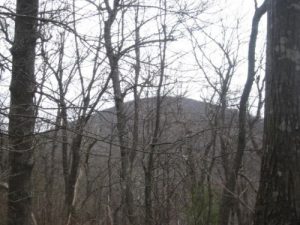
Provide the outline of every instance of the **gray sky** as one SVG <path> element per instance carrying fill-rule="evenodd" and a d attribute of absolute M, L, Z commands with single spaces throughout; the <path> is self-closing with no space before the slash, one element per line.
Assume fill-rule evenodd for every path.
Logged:
<path fill-rule="evenodd" d="M 211 24 L 207 30 L 211 35 L 220 41 L 221 24 L 230 29 L 236 26 L 238 20 L 239 24 L 238 36 L 242 44 L 239 51 L 239 56 L 243 63 L 241 63 L 232 82 L 232 90 L 239 89 L 244 85 L 246 77 L 247 66 L 246 62 L 247 52 L 247 45 L 250 33 L 252 16 L 254 12 L 254 0 L 211 0 L 212 5 L 208 11 L 208 12 L 203 15 L 203 21 L 211 21 Z M 174 55 L 182 53 L 187 53 L 184 57 L 179 59 L 174 65 L 179 69 L 177 73 L 171 72 L 174 77 L 172 78 L 184 81 L 177 86 L 183 88 L 177 90 L 178 94 L 187 90 L 187 97 L 193 98 L 199 100 L 201 95 L 207 93 L 203 86 L 208 85 L 204 82 L 203 75 L 198 71 L 191 71 L 191 68 L 195 69 L 195 61 L 192 53 L 192 49 L 188 37 L 169 45 L 170 55 Z M 261 30 L 260 37 L 258 40 L 258 45 L 257 52 L 260 52 L 264 43 L 265 33 L 265 17 L 261 25 Z M 89 29 L 87 33 L 91 32 L 96 29 L 92 25 L 91 21 L 87 24 L 83 25 L 82 29 L 86 31 Z M 8 93 L 9 75 L 6 83 L 2 83 L 1 92 Z M 210 55 L 217 63 L 220 59 L 218 56 L 218 51 L 216 51 Z M 206 50 L 213 52 L 214 51 L 214 47 L 212 46 Z M 204 36 L 199 35 L 199 41 Z M 258 0 L 258 3 L 261 4 L 262 0 Z M 233 46 L 236 40 L 232 40 Z M 212 78 L 215 74 L 211 74 Z"/>
<path fill-rule="evenodd" d="M 227 27 L 230 33 L 230 29 L 236 27 L 238 22 L 238 31 L 236 31 L 240 44 L 238 55 L 241 61 L 232 81 L 232 90 L 241 90 L 246 80 L 247 72 L 247 64 L 248 44 L 251 28 L 251 23 L 254 12 L 254 0 L 216 0 L 209 10 L 209 12 L 205 19 L 212 21 L 211 26 L 206 30 L 221 43 L 222 41 L 221 37 L 222 26 Z M 207 85 L 199 71 L 193 74 L 195 82 L 186 83 L 188 97 L 190 97 L 199 100 L 201 92 L 205 97 L 207 90 L 203 86 Z M 257 45 L 257 59 L 264 53 L 264 49 L 266 30 L 266 16 L 264 16 L 260 24 L 260 30 Z M 212 45 L 206 49 L 216 52 L 211 57 L 214 62 L 218 62 L 220 52 Z M 232 40 L 233 46 L 239 42 L 236 40 Z M 193 61 L 190 56 L 185 60 L 189 61 Z M 258 0 L 259 6 L 263 1 Z M 213 77 L 214 73 L 210 73 L 211 77 Z M 255 95 L 255 89 L 252 94 Z M 181 45 L 186 48 L 185 44 Z M 232 50 L 235 51 L 234 47 Z M 185 43 L 186 40 L 182 42 Z M 263 76 L 263 71 L 261 71 Z M 201 39 L 200 35 L 199 39 Z"/>

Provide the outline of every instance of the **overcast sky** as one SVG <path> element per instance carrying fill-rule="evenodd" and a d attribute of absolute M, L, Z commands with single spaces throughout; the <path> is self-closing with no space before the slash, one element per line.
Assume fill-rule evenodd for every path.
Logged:
<path fill-rule="evenodd" d="M 212 21 L 209 31 L 214 37 L 219 38 L 221 29 L 220 28 L 221 20 L 223 25 L 229 28 L 235 27 L 239 20 L 239 37 L 243 43 L 240 49 L 239 54 L 242 59 L 244 59 L 244 63 L 239 67 L 235 77 L 233 80 L 233 85 L 235 89 L 242 88 L 246 78 L 247 64 L 246 65 L 247 49 L 247 44 L 249 40 L 249 36 L 251 27 L 251 22 L 254 11 L 254 0 L 211 0 L 211 6 L 208 11 L 203 17 L 204 20 Z M 178 72 L 178 79 L 183 81 L 182 86 L 183 91 L 187 89 L 187 97 L 193 98 L 199 100 L 205 84 L 203 80 L 203 76 L 199 71 L 195 72 L 188 71 L 190 65 L 195 65 L 195 63 L 192 55 L 190 54 L 184 59 L 180 59 L 182 65 L 181 72 Z M 178 52 L 185 52 L 183 51 L 191 52 L 191 48 L 186 48 L 190 44 L 188 38 L 185 39 L 170 45 L 170 48 Z M 258 45 L 257 52 L 260 52 L 265 41 L 265 16 L 260 27 L 260 37 L 258 40 Z M 0 89 L 7 90 L 8 81 L 1 87 L 6 87 Z M 258 0 L 258 4 L 262 4 L 262 0 Z M 218 57 L 216 56 L 215 60 L 218 61 Z M 178 94 L 180 94 L 179 90 Z"/>
<path fill-rule="evenodd" d="M 240 47 L 239 54 L 240 59 L 243 60 L 238 69 L 232 82 L 232 89 L 240 90 L 243 86 L 245 82 L 247 74 L 247 64 L 248 44 L 251 27 L 251 23 L 254 12 L 254 0 L 215 0 L 211 8 L 210 6 L 209 12 L 205 18 L 216 22 L 211 24 L 210 32 L 214 37 L 219 38 L 221 30 L 220 26 L 221 22 L 225 27 L 226 25 L 229 29 L 236 27 L 237 21 L 239 24 L 239 28 L 238 35 L 241 42 L 242 43 Z M 201 92 L 205 91 L 201 84 L 201 79 L 203 80 L 203 76 L 201 77 L 201 74 L 195 72 L 194 77 L 196 82 L 187 83 L 188 97 L 190 97 L 199 100 Z M 264 53 L 265 38 L 266 32 L 266 16 L 264 16 L 260 24 L 260 28 L 259 37 L 257 43 L 257 50 L 258 56 Z M 258 0 L 258 5 L 262 4 L 262 0 Z M 218 56 L 217 54 L 214 60 L 218 62 Z"/>

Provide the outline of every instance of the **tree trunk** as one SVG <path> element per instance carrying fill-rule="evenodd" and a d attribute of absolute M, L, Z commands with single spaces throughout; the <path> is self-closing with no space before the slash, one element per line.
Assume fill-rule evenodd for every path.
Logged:
<path fill-rule="evenodd" d="M 15 34 L 13 46 L 11 50 L 13 58 L 12 67 L 12 76 L 10 88 L 11 96 L 9 119 L 9 140 L 10 146 L 9 159 L 10 167 L 8 205 L 8 225 L 27 225 L 31 224 L 31 215 L 32 195 L 31 176 L 33 165 L 33 150 L 35 118 L 34 98 L 35 90 L 35 77 L 34 73 L 35 55 L 35 50 L 37 34 L 37 28 L 38 0 L 26 0 L 28 1 L 17 0 L 17 14 L 23 16 L 16 16 L 15 23 Z"/>
<path fill-rule="evenodd" d="M 267 7 L 267 0 L 265 0 L 261 7 L 257 8 L 254 15 L 252 22 L 252 28 L 250 38 L 248 53 L 248 75 L 247 79 L 241 98 L 240 102 L 239 117 L 239 126 L 238 141 L 237 152 L 234 159 L 233 166 L 231 169 L 228 179 L 226 181 L 222 196 L 221 201 L 219 216 L 219 225 L 227 225 L 229 221 L 230 216 L 230 212 L 234 206 L 235 198 L 235 191 L 238 175 L 242 162 L 243 157 L 246 146 L 246 124 L 247 104 L 254 80 L 255 76 L 255 52 L 258 29 L 258 26 L 261 18 L 266 11 Z"/>
<path fill-rule="evenodd" d="M 259 191 L 258 193 L 254 220 L 254 224 L 259 225 L 267 225 L 300 224 L 300 168 L 299 157 L 300 133 L 299 129 L 300 119 L 300 56 L 300 15 L 299 10 L 300 6 L 298 0 L 274 0 L 270 2 L 268 18 L 267 66 L 266 75 L 266 103 L 265 107 L 264 150 Z"/>
<path fill-rule="evenodd" d="M 80 164 L 80 160 L 81 156 L 80 157 L 81 151 L 80 153 L 82 138 L 83 128 L 76 129 L 77 133 L 78 132 L 72 140 L 71 147 L 70 147 L 72 162 L 71 160 L 70 171 L 68 177 L 67 191 L 65 194 L 65 202 L 68 209 L 68 213 L 72 213 L 75 209 L 73 208 L 74 206 L 75 189 L 76 184 L 78 181 L 78 176 Z"/>
<path fill-rule="evenodd" d="M 111 32 L 113 24 L 115 21 L 119 8 L 120 0 L 113 0 L 113 8 L 110 7 L 108 1 L 104 1 L 108 11 L 108 18 L 105 22 L 104 33 L 105 46 L 106 50 L 106 54 L 108 58 L 111 71 L 110 72 L 110 77 L 112 81 L 114 96 L 116 112 L 117 122 L 117 128 L 120 148 L 121 166 L 120 179 L 121 177 L 121 202 L 122 224 L 126 225 L 129 224 L 135 224 L 134 210 L 132 189 L 131 174 L 131 164 L 133 163 L 134 155 L 130 149 L 128 143 L 128 137 L 126 129 L 127 123 L 126 115 L 124 107 L 124 99 L 125 95 L 122 91 L 121 84 L 119 66 L 119 61 L 121 56 L 119 51 L 115 51 L 113 46 L 112 39 L 112 32 Z"/>

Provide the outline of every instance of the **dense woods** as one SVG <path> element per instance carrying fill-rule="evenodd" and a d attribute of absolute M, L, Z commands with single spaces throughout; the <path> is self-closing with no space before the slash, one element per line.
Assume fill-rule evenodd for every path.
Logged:
<path fill-rule="evenodd" d="M 0 225 L 157 225 L 238 225 L 287 224 L 296 225 L 300 223 L 299 160 L 299 97 L 300 73 L 299 32 L 300 6 L 297 0 L 254 0 L 239 6 L 239 1 L 207 0 L 184 1 L 174 0 L 63 0 L 0 0 L 0 196 Z"/>

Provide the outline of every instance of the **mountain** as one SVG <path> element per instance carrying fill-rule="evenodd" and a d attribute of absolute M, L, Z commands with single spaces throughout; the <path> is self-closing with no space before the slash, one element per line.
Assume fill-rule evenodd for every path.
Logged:
<path fill-rule="evenodd" d="M 220 115 L 221 111 L 217 105 L 180 97 L 163 97 L 161 104 L 161 120 L 159 132 L 159 138 L 155 148 L 154 156 L 152 200 L 154 209 L 153 214 L 155 220 L 162 221 L 167 210 L 169 217 L 169 224 L 175 224 L 179 220 L 183 224 L 187 224 L 194 206 L 201 207 L 193 201 L 196 189 L 202 190 L 199 201 L 203 201 L 203 213 L 207 212 L 207 204 L 216 204 L 226 176 L 226 170 L 230 169 L 236 148 L 238 111 L 233 109 L 226 109 L 223 122 Z M 121 195 L 120 178 L 121 168 L 120 151 L 116 127 L 117 122 L 115 107 L 94 113 L 85 128 L 84 140 L 81 146 L 81 161 L 80 174 L 77 185 L 76 208 L 81 221 L 90 220 L 90 224 L 103 218 L 115 220 L 117 225 L 120 218 L 120 209 Z M 45 204 L 45 209 L 38 213 L 38 217 L 56 217 L 63 211 L 64 191 L 62 164 L 62 140 L 59 134 L 55 139 L 53 133 L 49 132 L 47 136 L 39 140 L 39 145 L 37 149 L 34 181 L 36 189 L 35 196 L 35 207 Z M 155 120 L 156 98 L 140 99 L 139 136 L 133 168 L 132 186 L 134 207 L 137 220 L 142 223 L 144 212 L 145 166 L 150 152 Z M 254 203 L 254 194 L 257 183 L 260 157 L 257 151 L 259 147 L 261 136 L 261 125 L 259 124 L 248 138 L 249 141 L 241 174 L 238 190 L 241 194 L 244 203 L 252 207 Z M 126 139 L 129 149 L 132 145 L 134 102 L 126 102 L 125 106 L 126 112 Z M 207 189 L 215 194 L 208 196 L 214 200 L 208 203 L 203 194 L 207 195 Z M 244 206 L 240 206 L 244 214 L 250 213 Z M 73 134 L 70 127 L 68 133 L 70 141 Z"/>

